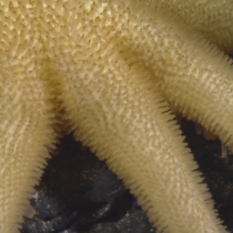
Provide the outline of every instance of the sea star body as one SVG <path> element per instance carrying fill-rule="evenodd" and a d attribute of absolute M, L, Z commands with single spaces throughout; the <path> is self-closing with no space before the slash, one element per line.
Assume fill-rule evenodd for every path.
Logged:
<path fill-rule="evenodd" d="M 189 28 L 176 17 L 171 15 L 159 2 L 123 1 L 81 1 L 73 0 L 12 1 L 6 0 L 0 2 L 1 49 L 0 63 L 1 103 L 0 146 L 1 150 L 0 163 L 0 231 L 7 233 L 17 233 L 18 223 L 22 221 L 23 207 L 32 189 L 40 176 L 48 155 L 45 148 L 51 146 L 59 132 L 57 128 L 62 118 L 69 123 L 69 128 L 74 131 L 75 137 L 91 148 L 100 159 L 105 159 L 110 168 L 121 178 L 133 194 L 137 196 L 138 201 L 148 213 L 149 218 L 160 231 L 171 233 L 222 233 L 226 232 L 215 215 L 211 204 L 207 205 L 206 201 L 211 195 L 203 194 L 206 190 L 197 172 L 193 172 L 196 166 L 189 151 L 184 145 L 178 129 L 169 110 L 168 100 L 173 109 L 181 111 L 190 118 L 196 119 L 208 128 L 212 128 L 219 137 L 231 147 L 233 127 L 229 120 L 232 114 L 232 82 L 229 78 L 230 68 L 223 54 L 213 58 L 213 53 L 209 54 L 203 50 L 205 41 L 199 33 Z M 222 55 L 223 61 L 219 62 Z"/>

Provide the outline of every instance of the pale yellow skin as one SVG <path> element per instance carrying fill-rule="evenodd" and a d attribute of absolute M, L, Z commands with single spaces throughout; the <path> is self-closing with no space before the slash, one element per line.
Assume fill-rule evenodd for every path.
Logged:
<path fill-rule="evenodd" d="M 177 126 L 173 120 L 174 116 L 167 112 L 169 105 L 175 110 L 181 111 L 190 118 L 195 119 L 207 128 L 211 128 L 224 141 L 232 136 L 233 128 L 231 117 L 233 113 L 233 95 L 229 64 L 221 51 L 216 57 L 214 51 L 208 52 L 209 45 L 203 52 L 205 39 L 189 25 L 181 22 L 179 16 L 173 16 L 160 2 L 132 0 L 125 1 L 115 0 L 105 1 L 63 0 L 13 1 L 2 0 L 0 6 L 0 120 L 0 232 L 17 233 L 18 223 L 22 222 L 23 212 L 33 186 L 37 183 L 48 156 L 47 148 L 52 147 L 59 133 L 58 126 L 65 122 L 70 123 L 67 127 L 74 131 L 75 137 L 91 148 L 100 159 L 105 159 L 109 166 L 137 198 L 139 203 L 147 211 L 150 221 L 154 223 L 158 230 L 167 233 L 222 233 L 226 232 L 214 213 L 212 205 L 204 201 L 210 197 L 204 185 L 198 184 L 202 179 L 192 170 L 197 167 L 187 147 L 186 149 Z M 227 144 L 232 148 L 232 138 Z"/>
<path fill-rule="evenodd" d="M 157 2 L 161 2 L 163 5 L 169 12 L 177 14 L 182 20 L 190 25 L 195 29 L 201 33 L 210 41 L 215 44 L 221 49 L 228 53 L 233 53 L 233 28 L 232 24 L 233 18 L 233 2 L 230 0 L 179 0 L 178 2 L 175 0 L 157 0 Z M 155 0 L 148 0 L 152 2 Z"/>

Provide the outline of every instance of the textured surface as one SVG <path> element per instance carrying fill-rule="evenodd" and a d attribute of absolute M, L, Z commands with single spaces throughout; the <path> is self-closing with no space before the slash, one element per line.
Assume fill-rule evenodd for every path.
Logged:
<path fill-rule="evenodd" d="M 33 21 L 33 17 L 29 14 L 31 10 L 27 9 L 23 6 L 15 8 L 9 1 L 1 1 L 1 20 L 0 25 L 1 29 L 0 56 L 0 103 L 0 117 L 1 121 L 0 128 L 0 151 L 1 149 L 0 164 L 1 169 L 0 178 L 0 232 L 15 232 L 17 227 L 16 222 L 21 222 L 24 209 L 23 201 L 31 196 L 28 194 L 33 191 L 33 187 L 37 182 L 42 173 L 42 169 L 46 163 L 45 158 L 49 157 L 48 153 L 43 143 L 51 144 L 53 135 L 52 128 L 48 127 L 52 124 L 52 118 L 50 117 L 49 96 L 45 88 L 47 85 L 47 80 L 42 80 L 41 74 L 43 71 L 40 60 L 41 46 L 38 46 L 38 38 Z M 15 22 L 18 22 L 17 27 Z"/>
<path fill-rule="evenodd" d="M 98 160 L 87 148 L 83 148 L 82 144 L 77 142 L 70 136 L 66 136 L 61 142 L 58 147 L 58 155 L 49 160 L 48 164 L 42 177 L 40 185 L 37 189 L 30 202 L 36 213 L 32 219 L 27 219 L 23 224 L 23 228 L 20 233 L 39 233 L 43 232 L 50 233 L 54 232 L 73 233 L 85 233 L 89 232 L 98 233 L 109 233 L 134 232 L 138 233 L 149 232 L 157 232 L 149 222 L 145 212 L 137 205 L 136 200 L 124 186 L 122 182 L 109 170 L 104 162 Z"/>
<path fill-rule="evenodd" d="M 228 53 L 233 53 L 233 43 L 232 39 L 233 35 L 233 29 L 232 25 L 233 17 L 232 13 L 233 9 L 233 2 L 230 0 L 220 0 L 222 1 L 214 0 L 209 1 L 201 0 L 190 0 L 188 1 L 184 0 L 180 0 L 177 4 L 177 0 L 159 0 L 164 6 L 167 9 L 172 13 L 176 13 L 181 19 L 191 25 L 197 30 L 203 34 L 204 34 L 206 38 Z"/>
<path fill-rule="evenodd" d="M 212 51 L 200 34 L 179 20 L 179 16 L 174 16 L 160 1 L 79 1 L 75 0 L 9 1 L 0 1 L 1 34 L 0 53 L 1 115 L 0 132 L 1 136 L 0 185 L 0 231 L 7 233 L 15 233 L 22 216 L 25 204 L 33 185 L 37 183 L 48 155 L 45 149 L 52 145 L 56 138 L 54 133 L 59 134 L 58 125 L 64 122 L 64 128 L 74 131 L 75 138 L 80 140 L 91 148 L 101 160 L 105 159 L 109 166 L 137 198 L 139 203 L 148 214 L 150 221 L 154 223 L 159 231 L 170 233 L 215 233 L 226 232 L 214 213 L 210 196 L 206 191 L 205 185 L 198 183 L 202 181 L 197 172 L 192 171 L 197 167 L 188 149 L 183 142 L 173 116 L 169 112 L 169 104 L 175 109 L 210 128 L 231 148 L 233 127 L 231 123 L 232 110 L 232 82 L 229 75 L 231 71 L 226 57 L 214 47 Z"/>
<path fill-rule="evenodd" d="M 31 202 L 32 207 L 36 210 L 36 214 L 32 219 L 28 219 L 24 222 L 22 233 L 40 233 L 44 231 L 48 233 L 53 233 L 55 228 L 58 232 L 75 233 L 86 233 L 91 231 L 94 233 L 114 233 L 135 232 L 139 233 L 150 232 L 150 226 L 147 219 L 139 206 L 136 205 L 136 200 L 127 191 L 119 180 L 116 180 L 116 176 L 107 169 L 105 165 L 96 158 L 95 155 L 90 153 L 88 149 L 84 149 L 70 136 L 64 138 L 61 142 L 58 147 L 59 154 L 48 161 L 48 165 L 46 168 L 37 191 L 33 196 Z M 228 228 L 229 232 L 233 232 L 233 225 L 232 221 L 233 211 L 233 186 L 232 181 L 233 175 L 232 170 L 221 158 L 221 144 L 219 140 L 211 141 L 205 140 L 203 136 L 196 134 L 194 123 L 186 121 L 182 119 L 181 124 L 181 128 L 192 151 L 195 159 L 198 162 L 200 170 L 203 174 L 204 179 L 209 188 L 215 202 L 215 206 L 218 210 L 220 216 L 224 223 Z"/>

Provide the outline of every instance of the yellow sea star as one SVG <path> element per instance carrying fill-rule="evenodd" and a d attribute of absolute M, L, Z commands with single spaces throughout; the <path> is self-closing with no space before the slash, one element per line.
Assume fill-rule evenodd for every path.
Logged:
<path fill-rule="evenodd" d="M 207 205 L 206 201 L 211 195 L 203 193 L 207 190 L 204 185 L 198 183 L 202 180 L 194 170 L 196 166 L 189 151 L 183 144 L 181 134 L 170 113 L 166 99 L 172 108 L 197 121 L 213 131 L 232 149 L 233 142 L 233 126 L 230 121 L 233 111 L 233 103 L 232 82 L 229 77 L 230 69 L 225 56 L 216 48 L 208 52 L 209 46 L 204 47 L 206 40 L 177 16 L 161 1 L 81 0 L 1 0 L 0 5 L 0 118 L 0 232 L 17 233 L 18 223 L 22 222 L 23 207 L 42 173 L 48 154 L 47 149 L 52 146 L 59 132 L 58 127 L 64 120 L 65 127 L 74 131 L 75 137 L 91 148 L 100 159 L 106 159 L 107 164 L 118 176 L 138 199 L 138 203 L 147 211 L 150 221 L 154 223 L 160 231 L 171 233 L 222 233 L 226 232 L 215 215 L 211 204 Z"/>

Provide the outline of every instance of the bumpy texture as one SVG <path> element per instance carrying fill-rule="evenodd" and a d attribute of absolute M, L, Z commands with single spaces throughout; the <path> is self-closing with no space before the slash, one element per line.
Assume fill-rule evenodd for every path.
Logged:
<path fill-rule="evenodd" d="M 208 40 L 215 44 L 221 49 L 228 53 L 233 53 L 233 39 L 232 41 L 233 33 L 233 29 L 232 25 L 233 17 L 232 13 L 233 9 L 233 4 L 231 0 L 220 0 L 222 1 L 214 0 L 210 1 L 200 0 L 180 0 L 177 4 L 177 0 L 158 0 L 163 5 L 165 9 L 174 14 L 175 13 L 182 19 L 180 20 L 186 22 L 190 25 L 205 36 Z M 155 0 L 149 0 L 152 2 Z"/>
<path fill-rule="evenodd" d="M 50 102 L 50 97 L 46 88 L 48 80 L 43 80 L 43 70 L 41 60 L 42 47 L 38 45 L 38 34 L 33 14 L 31 14 L 32 9 L 25 7 L 22 3 L 14 6 L 13 2 L 5 1 L 1 1 L 0 9 L 1 13 L 0 31 L 1 35 L 0 49 L 0 103 L 0 117 L 1 121 L 0 126 L 0 207 L 0 232 L 16 232 L 18 222 L 22 222 L 22 216 L 25 210 L 25 202 L 33 191 L 33 186 L 36 184 L 43 171 L 42 170 L 46 163 L 45 158 L 49 157 L 47 150 L 43 144 L 51 144 L 54 139 L 54 134 L 51 127 L 52 122 Z"/>
<path fill-rule="evenodd" d="M 1 35 L 0 40 L 0 84 L 1 88 L 0 99 L 1 116 L 0 129 L 0 232 L 16 233 L 29 195 L 40 176 L 48 155 L 46 148 L 51 147 L 59 133 L 58 126 L 62 121 L 69 123 L 69 129 L 74 131 L 75 137 L 91 148 L 100 159 L 105 159 L 109 166 L 133 193 L 159 231 L 170 233 L 222 233 L 226 232 L 215 215 L 210 197 L 198 173 L 193 171 L 197 167 L 189 151 L 182 141 L 181 133 L 173 120 L 174 116 L 169 113 L 169 104 L 175 110 L 181 111 L 190 118 L 195 119 L 206 127 L 212 129 L 231 149 L 233 127 L 231 120 L 233 108 L 232 97 L 232 82 L 229 75 L 231 70 L 226 57 L 215 48 L 208 52 L 209 47 L 202 35 L 180 20 L 180 16 L 174 16 L 162 1 L 150 1 L 130 0 L 126 1 L 112 0 L 107 1 L 67 0 L 14 1 L 4 0 L 0 2 Z"/>

